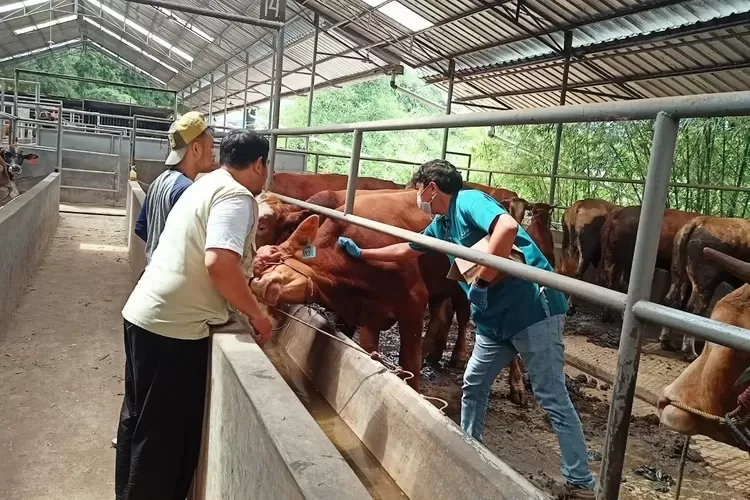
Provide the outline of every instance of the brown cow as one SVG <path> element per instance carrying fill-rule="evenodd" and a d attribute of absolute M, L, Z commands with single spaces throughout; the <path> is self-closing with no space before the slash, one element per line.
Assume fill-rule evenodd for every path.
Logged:
<path fill-rule="evenodd" d="M 257 248 L 266 245 L 278 244 L 286 240 L 298 226 L 300 222 L 313 213 L 293 205 L 285 204 L 271 194 L 265 192 L 258 196 L 259 208 L 259 221 L 256 236 L 256 242 Z M 346 195 L 346 190 L 340 190 L 336 191 L 324 190 L 302 200 L 334 210 L 343 205 Z M 355 197 L 381 193 L 404 192 L 400 189 L 385 189 L 381 190 L 355 190 Z M 325 216 L 319 216 L 322 224 L 325 220 Z"/>
<path fill-rule="evenodd" d="M 428 286 L 431 291 L 429 306 L 430 313 L 429 322 L 422 343 L 422 356 L 428 363 L 435 364 L 441 359 L 446 347 L 449 330 L 454 314 L 458 322 L 458 335 L 449 363 L 451 367 L 464 366 L 468 358 L 468 347 L 465 333 L 470 314 L 469 304 L 465 294 L 457 284 L 448 287 L 449 293 L 435 294 L 434 290 L 442 290 L 445 285 L 440 283 L 447 272 L 447 267 L 445 273 L 432 272 L 427 276 L 438 281 Z M 311 212 L 298 213 L 272 196 L 262 195 L 260 199 L 260 218 L 256 244 L 260 247 L 264 245 L 279 244 L 291 234 L 301 221 L 309 216 Z M 405 200 L 411 196 L 415 202 L 410 206 L 407 201 L 405 209 L 409 216 L 405 217 L 401 213 L 396 217 L 390 217 L 391 211 L 380 212 L 372 209 L 370 203 L 364 200 L 374 195 L 393 194 L 403 194 L 404 190 L 378 190 L 376 191 L 356 191 L 355 211 L 358 215 L 373 219 L 417 232 L 421 231 L 429 222 L 429 217 L 417 209 L 415 191 L 411 189 Z M 517 357 L 510 365 L 509 372 L 510 400 L 516 404 L 522 405 L 526 403 L 527 396 L 523 383 L 523 373 Z M 324 191 L 315 195 L 306 201 L 330 208 L 339 208 L 345 197 L 345 191 Z M 345 333 L 352 335 L 355 325 L 350 325 Z M 361 207 L 366 207 L 364 213 L 360 213 Z M 281 234 L 283 240 L 278 239 Z"/>
<path fill-rule="evenodd" d="M 306 200 L 317 193 L 326 190 L 343 190 L 347 188 L 348 177 L 340 174 L 311 174 L 279 172 L 274 174 L 272 192 L 301 200 Z M 390 181 L 366 177 L 359 177 L 357 181 L 357 190 L 403 189 L 403 186 Z"/>
<path fill-rule="evenodd" d="M 601 230 L 609 214 L 619 209 L 617 205 L 601 199 L 585 199 L 574 202 L 565 212 L 563 217 L 562 260 L 555 271 L 561 274 L 577 279 L 582 280 L 590 265 L 598 266 L 601 258 Z M 575 314 L 575 308 L 573 296 L 569 296 L 569 315 Z"/>
<path fill-rule="evenodd" d="M 551 266 L 555 268 L 554 242 L 550 228 L 552 211 L 554 207 L 545 203 L 534 203 L 531 206 L 532 219 L 526 231 L 539 248 L 542 253 L 547 259 Z"/>
<path fill-rule="evenodd" d="M 703 252 L 703 248 L 712 248 L 742 260 L 750 261 L 750 221 L 745 219 L 702 216 L 693 219 L 680 230 L 675 239 L 671 269 L 671 285 L 665 300 L 665 305 L 700 315 L 705 313 L 716 289 L 723 280 L 735 286 L 741 284 L 731 274 L 707 259 Z M 693 336 L 684 336 L 682 350 L 688 360 L 692 361 L 696 356 Z M 660 337 L 662 348 L 669 350 L 676 350 L 669 338 L 669 328 L 663 328 Z"/>
<path fill-rule="evenodd" d="M 631 206 L 616 211 L 610 214 L 603 225 L 601 233 L 601 246 L 602 250 L 600 262 L 598 268 L 600 285 L 623 292 L 627 290 L 634 252 L 641 207 L 637 206 Z M 695 212 L 688 212 L 666 209 L 662 224 L 656 263 L 657 268 L 669 270 L 671 265 L 675 236 L 681 228 L 691 220 L 700 215 Z"/>
<path fill-rule="evenodd" d="M 750 353 L 736 350 L 713 343 L 707 342 L 701 354 L 669 385 L 663 389 L 658 405 L 661 424 L 683 434 L 690 435 L 700 434 L 725 443 L 750 451 L 746 446 L 733 435 L 726 426 L 676 407 L 673 402 L 713 415 L 722 417 L 731 412 L 747 415 L 750 407 L 738 406 L 738 396 L 748 405 L 747 395 L 748 383 L 737 384 L 738 379 L 750 365 Z M 750 284 L 750 265 L 707 247 L 703 252 L 706 258 L 713 260 L 724 269 L 746 283 L 736 290 L 718 301 L 711 315 L 712 319 L 750 330 Z"/>
<path fill-rule="evenodd" d="M 368 351 L 378 351 L 379 332 L 398 322 L 401 340 L 400 359 L 402 367 L 416 375 L 409 383 L 418 391 L 422 357 L 421 344 L 423 316 L 429 297 L 449 290 L 457 284 L 445 278 L 448 270 L 448 261 L 442 254 L 428 253 L 416 260 L 399 263 L 369 262 L 350 258 L 336 243 L 339 236 L 350 237 L 366 247 L 380 247 L 400 241 L 394 237 L 330 219 L 320 226 L 318 216 L 311 216 L 302 222 L 290 238 L 281 245 L 259 249 L 254 269 L 256 278 L 252 282 L 253 291 L 267 304 L 316 302 L 335 312 L 340 321 L 348 325 L 359 325 L 360 344 Z M 365 197 L 355 201 L 355 211 L 365 217 L 387 222 L 402 227 L 409 227 L 420 212 L 424 219 L 417 224 L 422 227 L 428 225 L 429 217 L 417 210 L 412 191 L 374 197 Z M 317 248 L 316 258 L 304 261 L 298 256 L 301 250 L 308 242 Z"/>
<path fill-rule="evenodd" d="M 520 225 L 523 221 L 530 204 L 525 199 L 517 197 L 507 198 L 501 200 L 497 200 L 505 209 L 517 222 Z"/>
<path fill-rule="evenodd" d="M 469 182 L 464 182 L 462 186 L 466 189 L 473 189 L 481 191 L 489 195 L 497 201 L 501 202 L 504 200 L 518 197 L 518 194 L 515 192 L 507 189 L 501 188 L 496 188 L 480 184 Z"/>

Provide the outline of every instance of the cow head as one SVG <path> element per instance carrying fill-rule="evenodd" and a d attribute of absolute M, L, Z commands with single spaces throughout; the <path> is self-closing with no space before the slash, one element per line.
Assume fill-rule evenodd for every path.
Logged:
<path fill-rule="evenodd" d="M 293 207 L 282 202 L 274 196 L 264 192 L 257 197 L 259 208 L 259 217 L 256 235 L 256 247 L 262 247 L 268 245 L 276 245 L 284 241 L 291 236 L 294 231 L 304 219 L 311 215 L 311 212 L 306 210 L 297 210 Z"/>
<path fill-rule="evenodd" d="M 555 207 L 551 205 L 544 203 L 534 203 L 529 206 L 531 213 L 532 221 L 537 220 L 546 227 L 550 227 L 552 213 Z"/>
<path fill-rule="evenodd" d="M 304 303 L 311 299 L 314 291 L 313 286 L 314 271 L 298 256 L 304 247 L 314 240 L 319 227 L 319 216 L 313 215 L 303 221 L 288 239 L 279 245 L 269 245 L 259 248 L 253 263 L 253 271 L 254 277 L 251 283 L 251 289 L 261 301 L 269 305 L 275 305 L 279 302 L 293 304 Z"/>
<path fill-rule="evenodd" d="M 524 221 L 525 214 L 528 209 L 529 205 L 527 201 L 521 198 L 517 197 L 503 199 L 500 203 L 513 218 L 520 224 Z"/>
<path fill-rule="evenodd" d="M 24 154 L 22 151 L 20 146 L 16 145 L 11 145 L 11 146 L 0 148 L 0 156 L 7 167 L 8 174 L 11 180 L 22 173 L 22 165 L 25 160 L 32 162 L 38 159 L 38 155 L 31 153 Z"/>
<path fill-rule="evenodd" d="M 737 381 L 750 364 L 750 353 L 744 352 L 707 342 L 703 351 L 683 372 L 674 382 L 663 389 L 658 405 L 660 420 L 663 425 L 683 434 L 691 435 L 701 434 L 734 446 L 740 445 L 726 428 L 713 421 L 676 407 L 671 403 L 675 402 L 714 415 L 723 416 L 732 411 L 738 406 L 738 397 L 749 384 L 737 385 Z M 750 328 L 750 285 L 744 285 L 719 301 L 712 312 L 711 318 L 725 323 Z M 750 264 L 743 262 L 707 248 L 703 251 L 708 259 L 713 260 L 728 271 L 746 282 L 750 282 Z"/>

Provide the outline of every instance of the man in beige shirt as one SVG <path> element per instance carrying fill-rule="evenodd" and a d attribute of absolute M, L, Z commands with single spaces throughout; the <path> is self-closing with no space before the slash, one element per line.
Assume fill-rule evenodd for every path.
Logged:
<path fill-rule="evenodd" d="M 220 147 L 220 168 L 199 178 L 187 189 L 171 210 L 150 262 L 123 309 L 126 362 L 125 391 L 117 437 L 116 494 L 118 500 L 162 499 L 167 500 L 185 500 L 199 456 L 204 405 L 209 346 L 209 326 L 227 323 L 231 306 L 248 317 L 259 343 L 265 342 L 271 335 L 271 324 L 261 311 L 248 285 L 258 217 L 258 207 L 253 195 L 260 193 L 267 173 L 266 167 L 269 145 L 265 138 L 249 130 L 234 130 L 225 137 Z"/>

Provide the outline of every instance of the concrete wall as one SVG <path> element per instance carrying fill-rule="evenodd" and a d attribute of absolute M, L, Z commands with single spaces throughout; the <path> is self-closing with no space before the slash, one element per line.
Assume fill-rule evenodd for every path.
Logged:
<path fill-rule="evenodd" d="M 207 456 L 205 462 L 205 489 L 198 487 L 196 498 L 215 499 L 343 499 L 364 499 L 370 497 L 363 485 L 262 351 L 247 333 L 243 335 L 218 334 L 213 337 L 212 352 L 211 387 L 207 445 Z"/>
<path fill-rule="evenodd" d="M 52 173 L 29 190 L 0 208 L 0 328 L 4 325 L 21 298 L 29 280 L 37 268 L 58 226 L 59 211 L 60 177 L 58 173 Z"/>
<path fill-rule="evenodd" d="M 317 332 L 308 326 L 295 321 L 290 321 L 273 335 L 276 340 L 303 372 L 308 375 L 320 393 L 379 461 L 406 495 L 413 500 L 444 498 L 541 499 L 547 497 L 478 442 L 466 436 L 455 423 L 394 375 L 362 353 Z M 301 320 L 320 329 L 328 329 L 325 319 L 311 309 L 303 306 L 292 306 L 288 311 Z"/>
<path fill-rule="evenodd" d="M 131 276 L 133 283 L 137 282 L 146 265 L 145 242 L 134 233 L 135 225 L 138 215 L 145 200 L 145 194 L 137 181 L 127 181 L 126 213 L 125 224 L 127 231 L 127 241 L 129 256 L 129 261 Z"/>

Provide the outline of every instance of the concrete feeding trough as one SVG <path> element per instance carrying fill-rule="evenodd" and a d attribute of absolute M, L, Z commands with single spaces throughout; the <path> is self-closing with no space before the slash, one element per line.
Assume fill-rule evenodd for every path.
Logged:
<path fill-rule="evenodd" d="M 368 490 L 368 494 L 374 498 L 448 499 L 461 498 L 532 499 L 547 498 L 544 494 L 480 444 L 462 433 L 458 426 L 386 368 L 363 353 L 346 345 L 354 343 L 338 333 L 338 341 L 315 330 L 329 330 L 326 320 L 312 309 L 305 306 L 292 306 L 286 311 L 300 321 L 284 317 L 280 319 L 270 346 L 264 348 L 273 363 Z"/>

